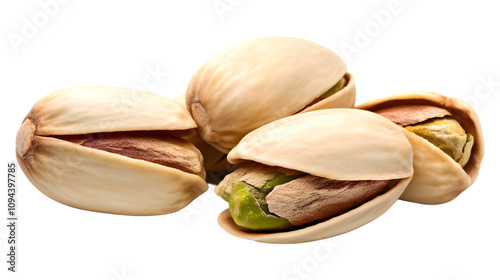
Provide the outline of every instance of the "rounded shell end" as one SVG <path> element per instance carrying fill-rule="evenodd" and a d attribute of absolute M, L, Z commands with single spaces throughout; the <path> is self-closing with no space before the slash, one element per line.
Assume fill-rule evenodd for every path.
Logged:
<path fill-rule="evenodd" d="M 17 133 L 16 140 L 16 150 L 17 154 L 21 157 L 23 157 L 28 153 L 32 146 L 33 139 L 35 135 L 36 127 L 34 123 L 30 118 L 26 118 L 23 122 Z"/>

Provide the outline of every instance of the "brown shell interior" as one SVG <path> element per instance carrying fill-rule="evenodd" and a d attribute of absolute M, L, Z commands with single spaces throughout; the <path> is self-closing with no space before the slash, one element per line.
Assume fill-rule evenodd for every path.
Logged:
<path fill-rule="evenodd" d="M 198 149 L 188 141 L 180 138 L 189 132 L 189 130 L 175 130 L 131 131 L 105 132 L 82 134 L 44 135 L 39 133 L 37 119 L 35 115 L 30 113 L 23 122 L 18 132 L 16 143 L 18 156 L 23 160 L 32 156 L 33 152 L 36 148 L 34 137 L 48 137 L 70 142 L 79 145 L 108 152 L 173 168 L 205 178 L 205 171 L 202 164 L 203 158 Z"/>

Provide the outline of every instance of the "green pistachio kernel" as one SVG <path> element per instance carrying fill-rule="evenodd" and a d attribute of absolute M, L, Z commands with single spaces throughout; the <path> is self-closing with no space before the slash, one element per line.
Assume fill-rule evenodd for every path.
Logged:
<path fill-rule="evenodd" d="M 257 188 L 245 182 L 239 182 L 234 185 L 229 195 L 229 208 L 233 219 L 238 226 L 248 229 L 257 231 L 280 230 L 286 229 L 292 227 L 292 226 L 288 220 L 277 216 L 270 213 L 268 207 L 266 200 L 267 195 L 273 190 L 275 186 L 283 184 L 302 176 L 300 175 L 286 175 L 282 173 L 274 173 L 274 177 L 266 182 L 261 188 Z"/>
<path fill-rule="evenodd" d="M 331 96 L 342 89 L 345 86 L 346 82 L 345 78 L 343 78 L 330 89 L 322 95 L 321 99 L 325 99 Z"/>
<path fill-rule="evenodd" d="M 439 118 L 426 121 L 418 124 L 405 126 L 406 129 L 424 138 L 439 148 L 451 157 L 463 167 L 466 165 L 470 157 L 473 141 L 472 135 L 466 133 L 459 123 L 453 118 L 446 117 L 444 118 Z"/>
<path fill-rule="evenodd" d="M 281 218 L 270 214 L 266 214 L 260 207 L 256 198 L 253 194 L 254 187 L 243 182 L 239 182 L 233 187 L 229 201 L 230 212 L 233 219 L 238 226 L 248 229 L 261 231 L 286 229 L 292 226 L 287 219 Z"/>
<path fill-rule="evenodd" d="M 470 158 L 472 149 L 474 143 L 474 139 L 472 135 L 471 134 L 467 134 L 467 138 L 463 154 L 459 161 L 457 161 L 461 167 L 464 167 L 466 165 Z"/>

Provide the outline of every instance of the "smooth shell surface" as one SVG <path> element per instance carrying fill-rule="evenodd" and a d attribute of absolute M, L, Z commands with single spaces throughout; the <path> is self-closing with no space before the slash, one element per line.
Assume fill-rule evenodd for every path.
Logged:
<path fill-rule="evenodd" d="M 400 199 L 426 204 L 438 204 L 450 201 L 456 197 L 476 180 L 484 153 L 484 143 L 481 125 L 477 115 L 471 106 L 461 100 L 430 92 L 413 91 L 393 95 L 373 100 L 358 106 L 357 108 L 372 111 L 403 105 L 431 105 L 447 109 L 468 133 L 472 134 L 475 142 L 471 153 L 471 157 L 467 165 L 463 168 L 445 153 L 425 139 L 403 128 L 400 128 L 411 143 L 414 151 L 414 177 Z"/>
<path fill-rule="evenodd" d="M 381 116 L 367 111 L 352 109 L 325 109 L 291 116 L 274 122 L 259 128 L 245 136 L 242 140 L 228 155 L 228 160 L 233 163 L 249 160 L 272 166 L 277 166 L 300 171 L 321 177 L 337 180 L 382 180 L 406 178 L 413 174 L 411 146 L 398 126 Z"/>
<path fill-rule="evenodd" d="M 139 90 L 100 86 L 82 86 L 61 89 L 45 96 L 36 103 L 27 117 L 33 119 L 36 123 L 38 135 L 59 135 L 96 133 L 101 132 L 155 130 L 185 130 L 195 128 L 196 125 L 183 106 L 167 98 Z"/>
<path fill-rule="evenodd" d="M 34 143 L 36 150 L 33 154 L 25 159 L 18 158 L 24 173 L 41 192 L 58 202 L 80 209 L 108 213 L 127 215 L 154 215 L 170 213 L 180 210 L 201 194 L 208 188 L 201 177 L 175 169 L 98 150 L 80 146 L 75 144 L 53 138 L 34 136 Z"/>
<path fill-rule="evenodd" d="M 81 209 L 110 213 L 132 215 L 154 215 L 174 212 L 182 208 L 207 189 L 207 185 L 201 177 L 172 168 L 82 146 L 49 136 L 121 131 L 162 130 L 175 131 L 189 130 L 195 126 L 187 111 L 176 102 L 150 93 L 110 87 L 80 87 L 60 90 L 48 95 L 35 104 L 19 129 L 16 141 L 16 156 L 25 175 L 40 191 L 58 202 Z"/>
<path fill-rule="evenodd" d="M 302 228 L 290 231 L 271 233 L 261 233 L 245 231 L 238 227 L 234 222 L 228 208 L 219 215 L 218 220 L 219 225 L 230 234 L 238 237 L 265 243 L 283 243 L 281 244 L 308 242 L 327 238 L 345 233 L 355 229 L 377 218 L 389 209 L 398 199 L 405 189 L 411 178 L 411 176 L 400 181 L 397 185 L 387 192 L 343 214 L 331 218 L 325 221 Z"/>
<path fill-rule="evenodd" d="M 354 80 L 351 75 L 346 75 L 346 65 L 339 56 L 327 48 L 306 40 L 289 37 L 268 37 L 246 41 L 226 50 L 212 58 L 194 74 L 186 92 L 186 104 L 198 126 L 198 132 L 203 139 L 218 149 L 226 153 L 237 144 L 242 137 L 252 130 L 272 121 L 295 114 L 303 110 L 313 110 L 326 108 L 353 107 L 355 97 Z M 340 91 L 328 98 L 306 108 L 311 103 L 332 87 L 345 75 L 348 84 Z"/>

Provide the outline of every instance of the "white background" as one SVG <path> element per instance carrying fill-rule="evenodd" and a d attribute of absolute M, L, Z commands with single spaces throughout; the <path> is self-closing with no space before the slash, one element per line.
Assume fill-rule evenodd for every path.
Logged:
<path fill-rule="evenodd" d="M 0 188 L 0 211 L 2 219 L 0 230 L 1 279 L 101 279 L 105 280 L 188 279 L 408 279 L 444 280 L 499 279 L 500 247 L 500 189 L 498 177 L 499 142 L 500 46 L 498 29 L 500 25 L 499 8 L 494 1 L 393 1 L 246 1 L 242 0 L 168 1 L 41 1 L 3 1 L 0 8 L 0 66 L 2 110 L 1 162 L 5 175 L 7 162 L 15 159 L 15 137 L 18 126 L 33 104 L 44 95 L 63 87 L 85 85 L 103 85 L 140 88 L 168 97 L 174 97 L 184 92 L 192 74 L 210 57 L 236 43 L 252 38 L 275 35 L 296 36 L 314 41 L 334 50 L 341 55 L 356 78 L 357 104 L 382 96 L 408 90 L 426 90 L 464 99 L 476 108 L 482 122 L 486 145 L 486 153 L 478 181 L 453 201 L 442 205 L 431 206 L 399 201 L 380 218 L 352 232 L 320 242 L 291 245 L 263 244 L 233 237 L 218 227 L 216 217 L 228 205 L 213 194 L 213 187 L 186 208 L 174 214 L 151 217 L 132 217 L 95 213 L 74 209 L 55 202 L 41 194 L 18 169 L 19 228 L 18 235 L 18 274 L 7 272 L 6 187 Z M 47 8 L 43 3 L 58 3 Z"/>

